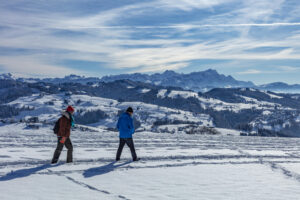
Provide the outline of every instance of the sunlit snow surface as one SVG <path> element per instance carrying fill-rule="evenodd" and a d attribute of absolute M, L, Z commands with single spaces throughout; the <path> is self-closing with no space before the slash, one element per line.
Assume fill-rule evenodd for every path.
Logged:
<path fill-rule="evenodd" d="M 0 200 L 37 200 L 70 199 L 74 200 L 123 199 L 139 200 L 150 199 L 183 199 L 208 200 L 212 199 L 221 200 L 253 200 L 300 200 L 300 139 L 227 136 L 209 136 L 178 134 L 161 134 L 146 132 L 134 134 L 134 139 L 138 156 L 142 158 L 140 162 L 131 162 L 130 153 L 127 146 L 124 149 L 120 162 L 114 162 L 115 155 L 118 145 L 118 133 L 102 131 L 92 133 L 75 131 L 71 134 L 74 148 L 74 164 L 65 164 L 66 154 L 64 149 L 59 165 L 48 165 L 56 145 L 56 138 L 52 133 L 49 127 L 38 130 L 25 130 L 23 124 L 14 124 L 0 127 Z"/>

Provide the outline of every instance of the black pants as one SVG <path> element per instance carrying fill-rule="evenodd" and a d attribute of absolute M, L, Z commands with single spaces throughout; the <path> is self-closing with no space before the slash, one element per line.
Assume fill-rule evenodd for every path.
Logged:
<path fill-rule="evenodd" d="M 68 150 L 67 153 L 67 163 L 69 163 L 73 161 L 73 148 L 70 138 L 68 138 L 66 139 L 64 144 L 63 144 L 60 142 L 62 138 L 63 137 L 58 137 L 58 141 L 56 150 L 55 150 L 53 158 L 51 163 L 57 163 L 62 150 L 65 145 Z"/>
<path fill-rule="evenodd" d="M 132 156 L 133 160 L 136 160 L 137 158 L 136 151 L 135 153 L 134 143 L 132 138 L 120 138 L 119 148 L 118 149 L 116 157 L 116 160 L 119 160 L 124 146 L 126 143 L 127 145 L 130 149 Z"/>

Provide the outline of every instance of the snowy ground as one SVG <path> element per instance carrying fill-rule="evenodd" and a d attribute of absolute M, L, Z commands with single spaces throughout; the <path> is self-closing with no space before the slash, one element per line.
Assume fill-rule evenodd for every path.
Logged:
<path fill-rule="evenodd" d="M 131 162 L 129 150 L 125 146 L 121 161 L 116 163 L 114 161 L 116 150 L 118 146 L 118 134 L 111 132 L 102 132 L 94 133 L 74 131 L 72 135 L 74 150 L 74 164 L 65 164 L 66 151 L 62 152 L 60 165 L 49 165 L 56 143 L 56 139 L 49 128 L 43 128 L 39 130 L 23 130 L 23 124 L 0 127 L 0 200 L 37 200 L 70 199 L 74 200 L 123 199 L 139 200 L 150 199 L 227 200 L 270 200 L 300 200 L 300 139 L 227 136 L 209 136 L 176 134 L 136 133 L 134 139 L 138 156 L 143 159 L 139 162 Z"/>

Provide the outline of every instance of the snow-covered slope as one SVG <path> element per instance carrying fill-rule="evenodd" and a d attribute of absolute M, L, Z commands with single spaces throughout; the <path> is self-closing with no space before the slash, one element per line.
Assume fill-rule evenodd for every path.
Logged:
<path fill-rule="evenodd" d="M 0 80 L 14 80 L 15 79 L 13 75 L 11 73 L 7 73 L 5 74 L 0 74 Z"/>
<path fill-rule="evenodd" d="M 62 78 L 46 78 L 42 79 L 36 78 L 16 78 L 14 79 L 22 82 L 33 83 L 42 82 L 55 84 L 64 83 L 76 83 L 85 84 L 99 82 L 100 80 L 100 78 L 96 77 L 90 77 L 80 76 L 72 74 L 67 76 L 66 76 Z"/>
<path fill-rule="evenodd" d="M 279 94 L 268 91 L 263 91 L 251 88 L 216 88 L 204 93 L 196 92 L 176 87 L 165 87 L 127 80 L 123 80 L 107 83 L 101 82 L 85 84 L 75 83 L 54 84 L 42 82 L 32 83 L 26 83 L 14 80 L 0 80 L 0 103 L 1 108 L 0 113 L 0 122 L 9 122 L 23 120 L 25 116 L 38 116 L 40 121 L 51 122 L 58 116 L 59 110 L 63 109 L 69 104 L 77 107 L 77 122 L 87 125 L 113 127 L 118 114 L 128 106 L 133 106 L 136 111 L 135 119 L 136 125 L 143 130 L 161 130 L 154 126 L 181 124 L 195 124 L 209 126 L 214 126 L 219 128 L 238 129 L 248 132 L 255 131 L 258 135 L 271 136 L 300 136 L 300 125 L 297 120 L 300 115 L 300 107 L 298 95 L 283 94 Z M 14 115 L 18 115 L 15 119 L 10 119 Z M 190 125 L 187 129 L 194 129 Z"/>
<path fill-rule="evenodd" d="M 213 126 L 212 118 L 208 115 L 204 114 L 197 114 L 185 111 L 139 102 L 119 102 L 115 100 L 97 97 L 93 97 L 86 95 L 67 95 L 63 94 L 47 95 L 40 95 L 36 94 L 29 97 L 22 97 L 9 103 L 8 105 L 21 108 L 24 107 L 28 107 L 33 110 L 23 111 L 16 117 L 17 121 L 24 119 L 28 119 L 32 117 L 38 117 L 39 121 L 52 123 L 60 116 L 60 111 L 68 105 L 73 105 L 77 111 L 80 111 L 80 115 L 84 115 L 86 113 L 100 110 L 103 111 L 106 115 L 105 119 L 99 119 L 97 123 L 89 124 L 90 126 L 97 127 L 106 126 L 104 127 L 114 128 L 120 112 L 124 112 L 128 106 L 134 107 L 134 117 L 140 124 L 140 129 L 145 130 L 151 130 L 154 123 L 160 121 L 164 122 L 191 123 L 208 126 Z"/>
<path fill-rule="evenodd" d="M 214 200 L 226 199 L 261 200 L 287 199 L 292 200 L 298 200 L 300 196 L 299 186 L 300 182 L 300 159 L 299 152 L 300 140 L 289 138 L 267 138 L 255 137 L 211 136 L 179 134 L 158 134 L 146 132 L 135 133 L 134 138 L 137 154 L 142 159 L 138 162 L 131 162 L 130 152 L 125 146 L 120 162 L 114 162 L 116 152 L 118 145 L 118 134 L 99 128 L 97 132 L 82 132 L 78 130 L 73 131 L 71 136 L 74 148 L 74 164 L 65 164 L 66 150 L 62 151 L 59 165 L 49 165 L 56 145 L 56 138 L 48 127 L 37 130 L 26 130 L 23 124 L 13 124 L 0 128 L 0 197 L 4 200 L 63 200 L 67 199 L 80 200 L 96 200 L 100 199 L 111 200 L 142 200 L 165 199 L 180 200 L 184 199 L 193 200 L 205 199 Z"/>

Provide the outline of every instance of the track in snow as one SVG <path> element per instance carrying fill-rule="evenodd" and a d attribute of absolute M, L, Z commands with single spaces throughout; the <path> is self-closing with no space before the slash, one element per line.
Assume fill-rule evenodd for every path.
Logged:
<path fill-rule="evenodd" d="M 134 173 L 143 170 L 165 170 L 178 169 L 179 171 L 188 167 L 195 167 L 218 166 L 226 168 L 229 166 L 266 166 L 265 173 L 271 173 L 273 172 L 284 179 L 289 179 L 295 182 L 298 188 L 300 181 L 299 171 L 293 171 L 282 166 L 288 164 L 300 166 L 300 140 L 288 138 L 269 138 L 247 137 L 219 136 L 179 135 L 163 135 L 151 133 L 136 133 L 134 140 L 136 145 L 138 155 L 143 159 L 139 162 L 130 162 L 130 154 L 126 146 L 123 152 L 121 162 L 113 162 L 118 144 L 118 138 L 116 133 L 105 132 L 101 133 L 87 133 L 74 132 L 72 138 L 74 149 L 74 164 L 64 164 L 65 156 L 65 151 L 61 156 L 61 161 L 59 165 L 49 165 L 50 160 L 56 144 L 56 138 L 44 129 L 36 131 L 25 131 L 21 134 L 5 130 L 0 130 L 0 183 L 22 180 L 32 177 L 63 177 L 71 183 L 90 191 L 94 191 L 102 195 L 107 195 L 109 199 L 135 199 L 126 191 L 117 192 L 116 188 L 106 188 L 98 184 L 97 180 L 102 180 L 102 177 L 114 177 L 118 174 L 124 175 Z M 108 181 L 114 179 L 108 178 Z"/>

